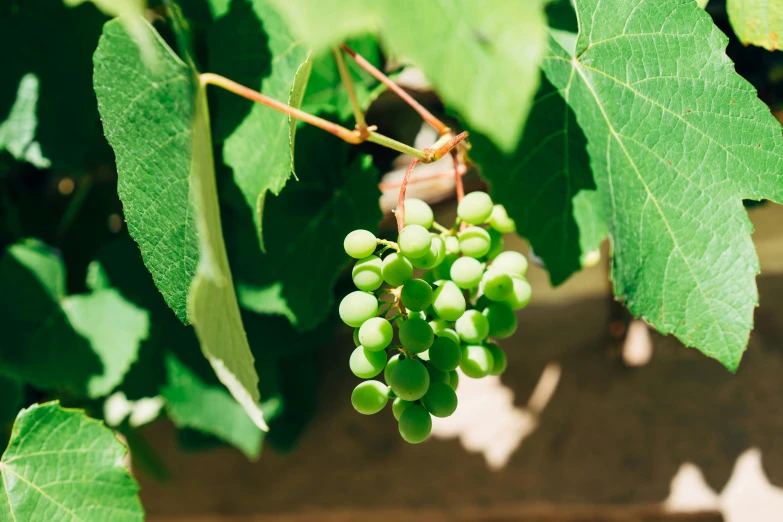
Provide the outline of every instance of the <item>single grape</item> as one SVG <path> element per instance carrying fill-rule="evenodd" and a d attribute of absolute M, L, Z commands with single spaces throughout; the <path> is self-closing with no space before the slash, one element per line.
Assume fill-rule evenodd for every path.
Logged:
<path fill-rule="evenodd" d="M 489 299 L 496 302 L 505 300 L 509 298 L 513 291 L 513 284 L 512 277 L 506 273 L 494 269 L 486 270 L 483 279 L 483 294 Z"/>
<path fill-rule="evenodd" d="M 422 352 L 429 349 L 434 340 L 434 334 L 429 324 L 426 320 L 419 317 L 414 317 L 406 320 L 399 326 L 399 335 L 400 341 L 404 348 L 414 353 Z"/>
<path fill-rule="evenodd" d="M 422 442 L 428 438 L 432 427 L 432 420 L 430 415 L 423 406 L 415 404 L 405 409 L 401 414 L 398 425 L 400 434 L 405 441 L 415 445 Z"/>
<path fill-rule="evenodd" d="M 425 366 L 429 374 L 430 380 L 430 388 L 433 383 L 441 383 L 448 384 L 449 380 L 449 376 L 448 372 L 441 371 L 432 364 L 426 364 Z"/>
<path fill-rule="evenodd" d="M 393 401 L 392 406 L 392 410 L 394 417 L 398 422 L 403 412 L 412 405 L 415 403 L 403 400 L 398 397 Z"/>
<path fill-rule="evenodd" d="M 360 413 L 365 415 L 369 415 L 377 413 L 382 410 L 388 401 L 387 388 L 381 382 L 373 380 L 361 382 L 353 391 L 351 397 L 351 401 L 354 408 Z"/>
<path fill-rule="evenodd" d="M 381 317 L 373 317 L 363 323 L 359 329 L 358 337 L 361 345 L 368 350 L 373 351 L 380 351 L 385 349 L 391 343 L 393 336 L 393 328 L 389 321 Z"/>
<path fill-rule="evenodd" d="M 526 279 L 522 278 L 513 277 L 513 292 L 505 302 L 514 310 L 519 310 L 527 306 L 530 301 L 532 294 L 532 288 Z"/>
<path fill-rule="evenodd" d="M 493 359 L 493 363 L 492 368 L 489 373 L 491 375 L 500 375 L 505 372 L 507 365 L 507 358 L 505 352 L 497 345 L 493 343 L 488 343 L 487 348 L 491 352 Z"/>
<path fill-rule="evenodd" d="M 459 287 L 463 289 L 469 289 L 477 287 L 481 281 L 484 269 L 479 261 L 471 257 L 460 257 L 451 265 L 450 274 L 451 280 Z"/>
<path fill-rule="evenodd" d="M 427 229 L 431 229 L 434 219 L 434 215 L 432 209 L 427 203 L 420 199 L 414 198 L 406 198 L 404 205 L 405 214 L 404 217 L 404 224 L 405 226 L 413 224 L 419 225 Z"/>
<path fill-rule="evenodd" d="M 461 351 L 459 345 L 449 338 L 444 336 L 438 336 L 435 340 L 429 350 L 430 363 L 439 369 L 445 372 L 455 370 L 459 365 L 461 358 Z"/>
<path fill-rule="evenodd" d="M 528 268 L 528 262 L 524 255 L 515 251 L 505 251 L 500 254 L 492 261 L 491 268 L 495 270 L 507 273 L 512 276 L 524 277 Z"/>
<path fill-rule="evenodd" d="M 378 256 L 372 255 L 357 261 L 352 270 L 352 278 L 355 285 L 358 289 L 370 292 L 376 290 L 383 284 L 382 269 L 382 261 Z"/>
<path fill-rule="evenodd" d="M 445 337 L 453 341 L 457 345 L 461 344 L 461 339 L 458 333 L 454 329 L 448 328 L 436 334 L 439 337 Z"/>
<path fill-rule="evenodd" d="M 347 254 L 352 257 L 357 259 L 361 259 L 373 254 L 377 246 L 377 241 L 375 235 L 371 232 L 359 229 L 351 232 L 347 235 L 344 241 L 344 248 Z"/>
<path fill-rule="evenodd" d="M 456 370 L 454 371 L 449 372 L 449 385 L 452 389 L 456 391 L 458 387 L 459 383 L 459 374 Z"/>
<path fill-rule="evenodd" d="M 486 255 L 489 251 L 491 244 L 491 239 L 488 232 L 482 228 L 473 226 L 466 229 L 459 233 L 460 251 L 466 256 L 476 258 L 480 258 Z"/>
<path fill-rule="evenodd" d="M 360 291 L 354 291 L 344 297 L 339 306 L 339 314 L 344 323 L 353 327 L 359 327 L 367 320 L 377 315 L 378 309 L 378 302 L 376 297 L 371 294 Z"/>
<path fill-rule="evenodd" d="M 428 253 L 431 245 L 431 237 L 429 232 L 422 225 L 407 225 L 399 234 L 398 245 L 402 254 L 409 259 L 413 259 L 421 257 Z"/>
<path fill-rule="evenodd" d="M 506 302 L 501 303 L 492 303 L 484 309 L 483 314 L 487 319 L 489 326 L 489 336 L 501 339 L 509 337 L 516 331 L 518 323 L 517 318 L 514 312 Z"/>
<path fill-rule="evenodd" d="M 493 356 L 489 349 L 482 345 L 464 345 L 462 348 L 462 358 L 460 364 L 460 368 L 465 375 L 471 378 L 482 378 L 489 374 L 493 367 L 494 363 Z"/>
<path fill-rule="evenodd" d="M 466 309 L 466 302 L 462 293 L 455 283 L 451 281 L 444 281 L 436 290 L 434 294 L 433 307 L 439 318 L 449 321 L 455 321 L 461 317 Z"/>
<path fill-rule="evenodd" d="M 350 356 L 349 364 L 351 371 L 358 377 L 365 379 L 369 379 L 378 375 L 383 371 L 386 361 L 386 355 L 385 351 L 372 351 L 368 350 L 362 346 L 357 346 Z"/>
<path fill-rule="evenodd" d="M 493 205 L 491 198 L 487 193 L 480 191 L 474 191 L 464 196 L 462 200 L 458 205 L 457 210 L 458 217 L 464 221 L 470 224 L 476 225 L 484 223 L 492 215 Z"/>
<path fill-rule="evenodd" d="M 455 328 L 461 339 L 467 343 L 480 343 L 489 335 L 489 323 L 482 313 L 477 310 L 468 310 L 456 321 Z"/>
<path fill-rule="evenodd" d="M 432 383 L 427 394 L 420 400 L 432 416 L 443 418 L 451 416 L 457 408 L 458 400 L 455 392 L 447 383 L 441 382 Z"/>
<path fill-rule="evenodd" d="M 353 333 L 353 339 L 355 346 L 357 346 L 361 345 L 361 343 L 359 339 L 359 328 L 354 328 Z"/>
<path fill-rule="evenodd" d="M 499 204 L 495 204 L 489 219 L 489 223 L 491 227 L 501 233 L 512 233 L 516 231 L 516 225 L 513 219 L 509 217 L 504 206 Z"/>
<path fill-rule="evenodd" d="M 435 334 L 435 335 L 439 335 L 443 330 L 448 329 L 448 324 L 445 320 L 439 319 L 434 319 L 429 322 L 430 326 Z M 434 309 L 433 312 L 434 314 Z"/>
<path fill-rule="evenodd" d="M 411 278 L 413 274 L 413 267 L 410 261 L 403 255 L 396 253 L 391 253 L 383 260 L 381 269 L 383 278 L 390 286 L 397 287 L 403 284 Z"/>
<path fill-rule="evenodd" d="M 415 311 L 423 311 L 427 309 L 433 301 L 433 293 L 430 284 L 420 279 L 411 279 L 403 285 L 401 292 L 401 297 L 402 303 L 407 309 Z"/>
<path fill-rule="evenodd" d="M 420 399 L 426 392 L 429 386 L 430 380 L 429 374 L 426 369 L 423 363 L 414 359 L 402 359 L 397 362 L 390 375 L 390 385 L 395 394 L 399 397 L 405 400 L 414 401 Z"/>
<path fill-rule="evenodd" d="M 396 354 L 389 359 L 384 370 L 384 379 L 387 384 L 391 384 L 391 374 L 394 369 L 399 363 L 401 359 L 401 354 Z"/>
<path fill-rule="evenodd" d="M 445 238 L 445 245 L 447 254 L 459 254 L 460 252 L 459 245 L 459 241 L 457 237 L 452 235 L 446 235 Z"/>
<path fill-rule="evenodd" d="M 429 250 L 426 254 L 419 258 L 411 260 L 412 265 L 417 268 L 424 269 L 432 269 L 441 263 L 445 258 L 445 242 L 438 236 L 433 234 Z"/>
<path fill-rule="evenodd" d="M 490 237 L 490 248 L 486 255 L 488 259 L 493 259 L 499 255 L 503 251 L 504 245 L 504 239 L 502 234 L 494 229 L 491 228 L 487 230 Z"/>

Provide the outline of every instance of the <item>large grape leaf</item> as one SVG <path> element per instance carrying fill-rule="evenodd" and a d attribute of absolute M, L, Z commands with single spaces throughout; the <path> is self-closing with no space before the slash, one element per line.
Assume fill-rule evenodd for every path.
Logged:
<path fill-rule="evenodd" d="M 11 522 L 35 521 L 126 522 L 141 522 L 145 517 L 138 495 L 139 487 L 123 463 L 127 451 L 111 431 L 100 422 L 89 418 L 81 410 L 63 409 L 55 402 L 32 406 L 21 411 L 16 419 L 9 444 L 0 461 L 0 475 L 2 482 L 0 497 L 0 520 Z"/>
<path fill-rule="evenodd" d="M 731 25 L 741 42 L 763 47 L 771 51 L 781 49 L 781 38 L 783 38 L 783 0 L 727 0 L 726 7 Z"/>
<path fill-rule="evenodd" d="M 743 199 L 783 201 L 783 146 L 780 126 L 757 96 L 752 86 L 734 72 L 733 65 L 724 52 L 728 39 L 714 26 L 709 16 L 691 0 L 576 0 L 580 31 L 577 42 L 556 36 L 551 42 L 552 54 L 544 60 L 544 69 L 551 82 L 565 93 L 588 140 L 588 153 L 607 220 L 614 254 L 612 274 L 615 293 L 637 315 L 735 371 L 745 350 L 758 297 L 754 278 L 760 267 L 750 236 L 752 227 L 742 203 Z"/>
<path fill-rule="evenodd" d="M 123 202 L 130 233 L 139 244 L 144 259 L 164 297 L 181 318 L 186 317 L 195 327 L 203 352 L 221 381 L 259 427 L 266 429 L 259 403 L 258 378 L 241 319 L 225 248 L 218 204 L 206 95 L 198 83 L 196 72 L 181 61 L 149 25 L 159 66 L 150 70 L 142 61 L 136 43 L 116 20 L 106 24 L 95 57 L 95 87 L 107 137 L 117 156 L 118 191 Z"/>
<path fill-rule="evenodd" d="M 410 60 L 421 68 L 448 106 L 459 113 L 470 126 L 491 138 L 501 150 L 510 152 L 517 143 L 538 85 L 540 60 L 546 48 L 546 25 L 543 0 L 504 2 L 488 0 L 459 1 L 455 0 L 378 0 L 371 2 L 352 0 L 322 0 L 318 2 L 303 0 L 275 0 L 301 38 L 311 43 L 316 50 L 324 49 L 348 37 L 371 31 L 378 33 L 382 42 L 389 51 Z"/>

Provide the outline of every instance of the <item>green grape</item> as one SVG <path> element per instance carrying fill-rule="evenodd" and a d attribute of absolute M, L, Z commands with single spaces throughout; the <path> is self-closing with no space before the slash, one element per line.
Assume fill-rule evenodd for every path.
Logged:
<path fill-rule="evenodd" d="M 480 343 L 489 335 L 489 323 L 482 313 L 477 310 L 468 310 L 456 321 L 455 328 L 461 339 L 467 343 Z"/>
<path fill-rule="evenodd" d="M 378 303 L 377 299 L 374 295 L 360 291 L 354 291 L 344 297 L 339 306 L 339 314 L 344 323 L 353 327 L 359 327 L 367 320 L 377 315 L 378 309 Z"/>
<path fill-rule="evenodd" d="M 516 331 L 518 323 L 517 318 L 514 312 L 506 302 L 501 303 L 492 303 L 484 309 L 483 314 L 487 319 L 489 326 L 489 336 L 501 339 L 509 337 Z"/>
<path fill-rule="evenodd" d="M 490 249 L 486 255 L 488 259 L 493 259 L 499 255 L 503 251 L 504 245 L 504 239 L 502 234 L 494 229 L 491 228 L 487 230 L 490 237 Z"/>
<path fill-rule="evenodd" d="M 481 281 L 484 269 L 479 261 L 471 257 L 460 257 L 451 265 L 450 274 L 451 280 L 459 287 L 463 289 L 469 289 L 477 287 Z"/>
<path fill-rule="evenodd" d="M 431 240 L 430 248 L 425 255 L 419 258 L 411 260 L 412 265 L 417 268 L 424 269 L 431 269 L 442 263 L 445 258 L 445 242 L 438 236 L 433 234 Z"/>
<path fill-rule="evenodd" d="M 406 401 L 396 397 L 392 404 L 392 411 L 395 418 L 398 422 L 404 411 L 414 404 L 414 403 L 410 401 Z"/>
<path fill-rule="evenodd" d="M 430 272 L 436 280 L 443 280 L 450 279 L 451 275 L 450 274 L 451 267 L 456 260 L 460 259 L 460 255 L 452 253 L 446 253 L 442 262 L 438 265 Z"/>
<path fill-rule="evenodd" d="M 442 283 L 436 290 L 434 294 L 433 307 L 438 317 L 447 321 L 455 321 L 462 316 L 466 309 L 466 302 L 462 293 L 455 283 L 447 280 Z"/>
<path fill-rule="evenodd" d="M 406 198 L 404 205 L 405 212 L 404 219 L 404 224 L 405 226 L 413 224 L 419 225 L 427 229 L 431 229 L 434 219 L 434 215 L 432 209 L 427 203 L 420 199 L 414 198 Z"/>
<path fill-rule="evenodd" d="M 390 375 L 390 385 L 395 394 L 399 397 L 405 400 L 414 401 L 420 399 L 426 392 L 429 386 L 430 380 L 429 374 L 426 369 L 423 363 L 414 359 L 402 359 L 397 362 Z"/>
<path fill-rule="evenodd" d="M 410 259 L 415 259 L 424 256 L 429 252 L 431 244 L 431 237 L 429 232 L 423 226 L 415 225 L 409 225 L 403 228 L 399 235 L 398 244 L 401 253 L 406 257 Z"/>
<path fill-rule="evenodd" d="M 520 277 L 524 277 L 528 268 L 528 262 L 524 255 L 515 251 L 505 251 L 498 255 L 493 261 L 491 265 L 491 268 L 498 271 L 504 272 L 512 276 Z"/>
<path fill-rule="evenodd" d="M 356 411 L 365 415 L 371 415 L 377 413 L 382 410 L 388 401 L 387 387 L 380 382 L 373 380 L 361 382 L 353 391 L 351 397 L 352 404 Z"/>
<path fill-rule="evenodd" d="M 353 339 L 355 346 L 357 346 L 361 345 L 361 343 L 359 339 L 359 328 L 354 328 L 353 333 Z"/>
<path fill-rule="evenodd" d="M 483 281 L 483 294 L 489 299 L 496 302 L 505 300 L 509 298 L 513 291 L 513 284 L 512 277 L 506 273 L 494 269 L 490 269 L 484 274 Z"/>
<path fill-rule="evenodd" d="M 427 309 L 433 301 L 433 295 L 432 288 L 429 283 L 420 279 L 412 279 L 405 283 L 401 292 L 401 297 L 402 303 L 407 309 L 415 311 L 423 311 Z"/>
<path fill-rule="evenodd" d="M 413 317 L 403 322 L 399 327 L 399 336 L 402 346 L 406 349 L 414 353 L 422 352 L 429 349 L 434 340 L 434 334 L 429 324 L 426 320 L 419 317 Z"/>
<path fill-rule="evenodd" d="M 449 373 L 449 386 L 455 391 L 457 390 L 459 383 L 459 373 L 455 370 L 450 372 Z"/>
<path fill-rule="evenodd" d="M 385 351 L 372 351 L 368 350 L 362 346 L 357 346 L 350 356 L 349 364 L 351 371 L 358 377 L 365 379 L 369 379 L 380 374 L 386 364 L 386 355 Z"/>
<path fill-rule="evenodd" d="M 430 414 L 420 405 L 414 404 L 407 408 L 401 414 L 398 425 L 400 434 L 405 441 L 412 444 L 417 444 L 424 441 L 429 437 L 432 426 L 432 420 Z"/>
<path fill-rule="evenodd" d="M 513 277 L 513 292 L 505 302 L 514 310 L 519 310 L 527 306 L 530 301 L 532 294 L 532 288 L 526 279 L 522 278 Z"/>
<path fill-rule="evenodd" d="M 392 340 L 393 336 L 393 328 L 389 321 L 381 317 L 373 317 L 363 323 L 359 329 L 358 337 L 361 345 L 368 350 L 373 351 L 380 351 L 388 347 Z"/>
<path fill-rule="evenodd" d="M 394 369 L 399 363 L 401 359 L 401 354 L 396 354 L 389 359 L 384 370 L 384 379 L 387 384 L 390 384 L 391 380 L 391 374 Z"/>
<path fill-rule="evenodd" d="M 458 205 L 457 210 L 457 215 L 463 221 L 475 225 L 482 224 L 490 218 L 493 208 L 493 204 L 491 198 L 487 193 L 480 191 L 474 191 L 464 196 L 462 200 Z"/>
<path fill-rule="evenodd" d="M 376 290 L 383 284 L 382 269 L 382 261 L 378 256 L 372 255 L 357 261 L 352 270 L 352 278 L 355 285 L 358 289 L 370 292 Z"/>
<path fill-rule="evenodd" d="M 440 319 L 434 319 L 429 322 L 430 326 L 435 334 L 435 335 L 439 335 L 443 330 L 448 329 L 448 322 L 444 320 Z M 433 310 L 431 315 L 434 314 L 434 310 Z"/>
<path fill-rule="evenodd" d="M 429 350 L 429 355 L 431 363 L 440 370 L 446 372 L 454 370 L 458 367 L 461 359 L 461 351 L 459 345 L 454 342 L 454 340 L 444 336 L 438 336 L 435 340 Z"/>
<path fill-rule="evenodd" d="M 465 375 L 471 378 L 482 378 L 489 374 L 493 367 L 494 363 L 493 357 L 491 351 L 483 345 L 464 345 L 462 348 L 462 358 L 460 364 L 460 368 Z"/>
<path fill-rule="evenodd" d="M 459 242 L 458 237 L 451 235 L 447 235 L 445 238 L 445 245 L 447 254 L 460 254 Z"/>
<path fill-rule="evenodd" d="M 425 351 L 418 353 L 417 356 L 420 360 L 424 361 L 428 361 L 430 360 L 429 355 L 429 350 L 425 350 Z"/>
<path fill-rule="evenodd" d="M 491 375 L 500 375 L 505 372 L 507 365 L 507 358 L 505 352 L 497 345 L 493 343 L 488 343 L 487 348 L 491 352 L 493 359 L 493 363 L 492 368 L 489 373 Z"/>
<path fill-rule="evenodd" d="M 461 339 L 456 331 L 450 328 L 447 328 L 436 334 L 439 337 L 444 337 L 453 341 L 457 345 L 461 344 Z"/>
<path fill-rule="evenodd" d="M 430 379 L 430 388 L 433 383 L 441 383 L 448 384 L 449 380 L 449 376 L 448 372 L 441 371 L 432 364 L 426 364 L 425 366 L 428 372 Z"/>
<path fill-rule="evenodd" d="M 442 382 L 432 383 L 427 392 L 421 401 L 432 416 L 443 418 L 451 416 L 457 408 L 458 400 L 455 391 L 446 383 Z"/>
<path fill-rule="evenodd" d="M 513 219 L 509 217 L 504 206 L 496 203 L 493 208 L 489 221 L 491 227 L 501 233 L 512 233 L 516 231 L 516 225 Z"/>
<path fill-rule="evenodd" d="M 351 232 L 347 235 L 344 241 L 344 248 L 347 254 L 352 257 L 357 259 L 361 259 L 373 254 L 377 246 L 377 241 L 375 235 L 371 232 L 359 229 Z"/>
<path fill-rule="evenodd" d="M 411 278 L 413 274 L 413 267 L 410 261 L 402 255 L 397 253 L 390 253 L 383 261 L 381 270 L 383 278 L 390 286 L 397 287 L 403 284 Z"/>
<path fill-rule="evenodd" d="M 476 258 L 480 258 L 486 255 L 489 251 L 491 244 L 491 239 L 488 232 L 482 228 L 473 226 L 466 229 L 459 233 L 459 242 L 461 252 L 466 256 Z"/>

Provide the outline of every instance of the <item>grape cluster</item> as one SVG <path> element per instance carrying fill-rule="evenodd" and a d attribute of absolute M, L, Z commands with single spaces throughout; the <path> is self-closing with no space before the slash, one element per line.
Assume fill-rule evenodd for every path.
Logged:
<path fill-rule="evenodd" d="M 365 380 L 353 390 L 351 402 L 359 414 L 377 414 L 391 399 L 393 416 L 398 420 L 400 435 L 409 443 L 420 443 L 429 436 L 432 425 L 431 416 L 449 417 L 457 407 L 458 367 L 466 377 L 477 378 L 504 373 L 507 363 L 505 352 L 492 340 L 510 337 L 518 327 L 515 311 L 527 306 L 531 296 L 531 288 L 525 277 L 529 262 L 521 253 L 503 250 L 503 233 L 515 232 L 515 224 L 502 205 L 495 205 L 485 192 L 471 192 L 458 205 L 456 222 L 450 230 L 435 223 L 432 209 L 420 199 L 405 199 L 404 227 L 395 243 L 378 239 L 368 230 L 354 230 L 344 240 L 345 253 L 357 260 L 352 270 L 352 279 L 358 290 L 347 295 L 339 305 L 340 318 L 354 329 L 355 348 L 349 362 L 351 372 Z M 414 278 L 414 269 L 426 270 L 419 278 Z M 372 379 L 382 373 L 386 384 Z"/>

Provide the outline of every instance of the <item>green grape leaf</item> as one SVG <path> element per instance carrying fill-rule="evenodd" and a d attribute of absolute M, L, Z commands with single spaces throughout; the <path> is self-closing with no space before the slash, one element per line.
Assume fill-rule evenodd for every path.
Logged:
<path fill-rule="evenodd" d="M 550 41 L 551 53 L 543 63 L 548 79 L 565 94 L 587 138 L 592 168 L 607 222 L 614 254 L 612 272 L 615 294 L 638 316 L 735 371 L 747 344 L 758 299 L 755 277 L 760 268 L 750 235 L 752 228 L 742 199 L 783 201 L 783 145 L 780 127 L 749 83 L 737 75 L 725 52 L 727 39 L 693 0 L 576 0 L 580 32 L 572 52 L 570 39 L 557 36 Z"/>
<path fill-rule="evenodd" d="M 146 311 L 127 301 L 113 288 L 100 289 L 87 294 L 65 295 L 65 270 L 62 260 L 43 244 L 29 240 L 11 246 L 0 260 L 0 323 L 7 336 L 0 349 L 0 372 L 43 389 L 67 388 L 73 392 L 95 398 L 108 394 L 119 384 L 137 356 L 140 344 L 149 334 L 149 317 Z"/>
<path fill-rule="evenodd" d="M 771 51 L 779 50 L 781 46 L 781 38 L 783 38 L 783 0 L 727 0 L 726 7 L 731 25 L 740 41 L 746 45 L 750 44 L 762 47 Z"/>
<path fill-rule="evenodd" d="M 302 0 L 277 0 L 279 6 L 301 38 L 311 43 L 316 51 L 325 49 L 351 36 L 356 36 L 370 31 L 377 32 L 385 48 L 394 54 L 410 60 L 424 72 L 448 107 L 460 114 L 472 128 L 487 135 L 502 150 L 510 152 L 517 143 L 538 85 L 540 61 L 546 49 L 546 24 L 543 0 L 512 2 L 433 0 L 424 2 L 413 0 L 379 0 L 372 2 L 361 2 L 354 0 L 324 0 L 317 2 Z"/>
<path fill-rule="evenodd" d="M 10 109 L 7 119 L 0 124 L 0 151 L 7 150 L 15 159 L 29 162 L 39 168 L 47 168 L 51 165 L 51 161 L 42 155 L 40 143 L 35 141 L 35 135 L 38 122 L 36 110 L 39 94 L 39 81 L 36 75 L 28 73 L 21 78 L 14 103 Z"/>
<path fill-rule="evenodd" d="M 129 231 L 139 245 L 143 258 L 163 296 L 179 317 L 188 319 L 195 328 L 203 353 L 219 378 L 258 427 L 267 429 L 259 404 L 258 379 L 242 322 L 226 253 L 218 204 L 206 92 L 198 84 L 196 72 L 182 62 L 148 23 L 159 67 L 151 69 L 144 65 L 135 41 L 116 20 L 107 23 L 95 54 L 95 88 L 107 137 L 117 156 L 118 191 L 123 202 Z"/>
<path fill-rule="evenodd" d="M 528 239 L 536 255 L 543 260 L 554 285 L 560 284 L 584 265 L 588 257 L 598 249 L 607 232 L 600 198 L 593 179 L 586 150 L 586 139 L 571 110 L 566 103 L 569 93 L 558 91 L 543 77 L 541 88 L 534 102 L 523 137 L 513 155 L 502 154 L 484 135 L 471 133 L 471 158 L 482 167 L 482 175 L 490 182 L 493 199 L 504 205 L 517 225 L 517 232 Z"/>
<path fill-rule="evenodd" d="M 0 496 L 0 519 L 11 522 L 47 520 L 56 521 L 107 522 L 140 522 L 144 520 L 144 512 L 138 496 L 139 487 L 123 463 L 127 451 L 114 434 L 99 421 L 87 417 L 82 410 L 61 408 L 55 401 L 23 409 L 16 418 L 9 444 L 0 461 L 0 476 L 2 480 L 2 492 Z"/>

